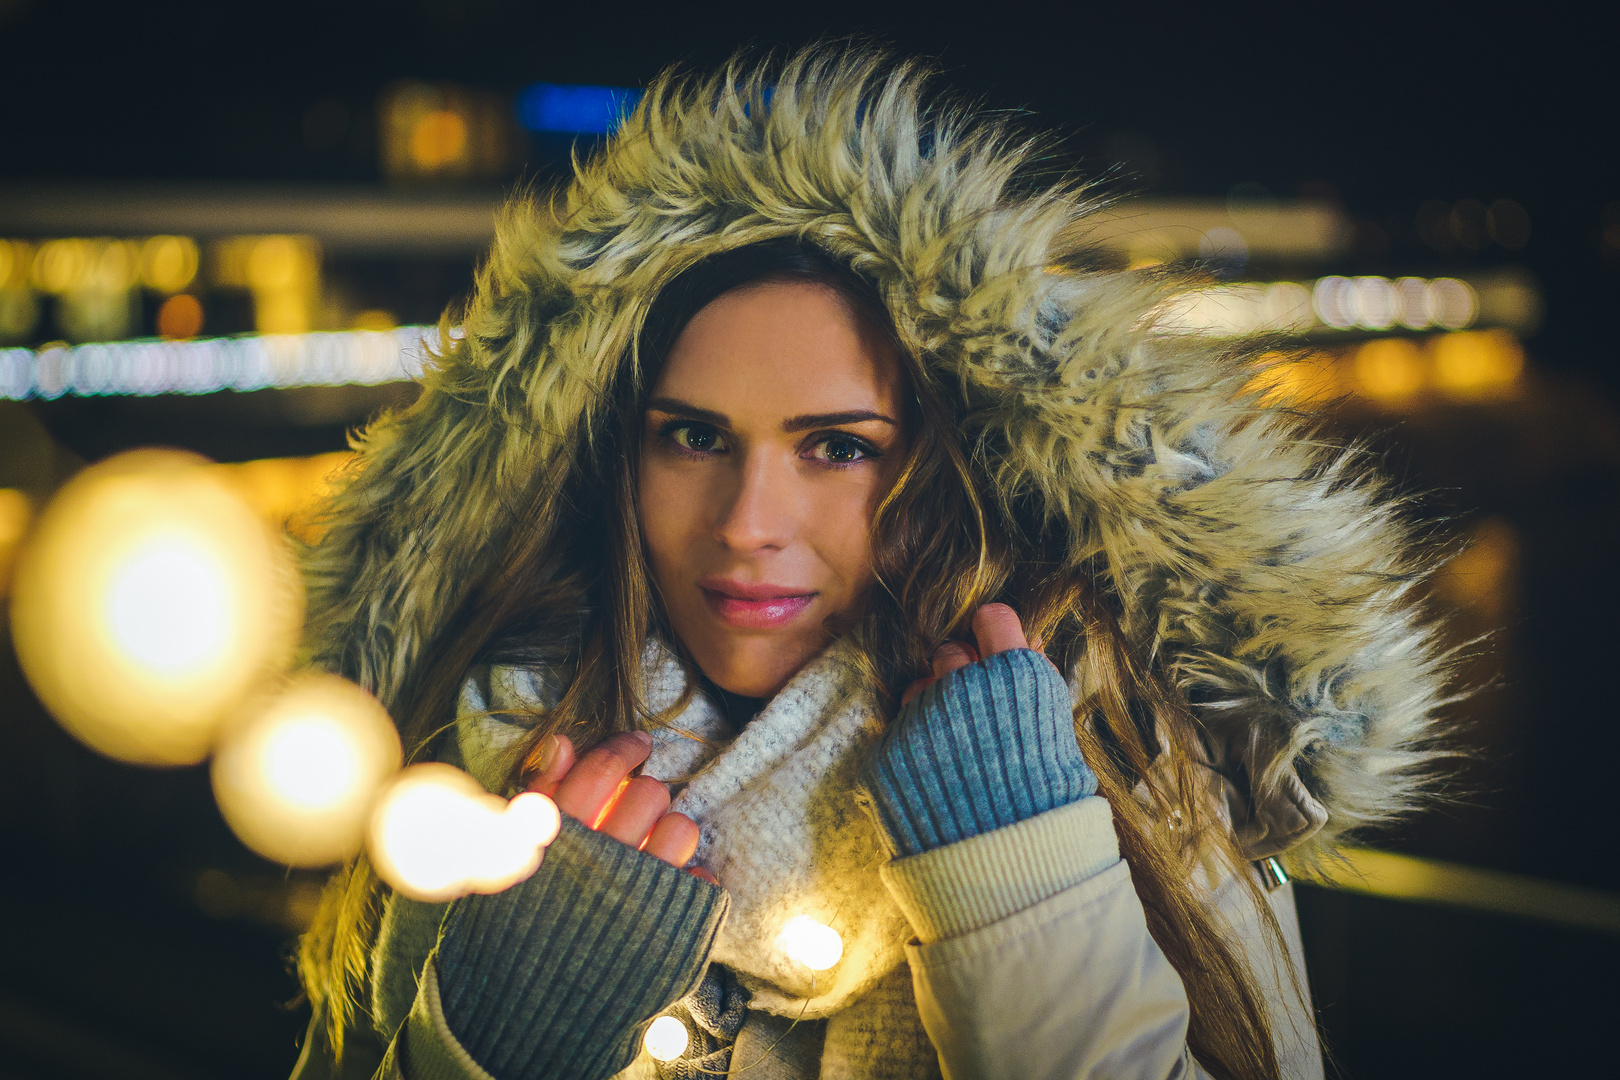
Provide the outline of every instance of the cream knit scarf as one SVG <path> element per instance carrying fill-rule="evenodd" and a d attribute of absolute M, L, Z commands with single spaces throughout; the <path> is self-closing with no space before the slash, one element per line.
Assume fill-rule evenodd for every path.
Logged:
<path fill-rule="evenodd" d="M 752 996 L 748 1007 L 776 1017 L 828 1020 L 819 1062 L 798 1060 L 786 1050 L 748 1072 L 752 1078 L 881 1080 L 938 1076 L 937 1058 L 918 1017 L 902 947 L 912 931 L 877 875 L 887 856 L 876 825 L 855 802 L 858 768 L 883 728 L 881 714 L 844 647 L 836 644 L 810 663 L 735 737 L 722 714 L 706 696 L 697 693 L 667 729 L 656 732 L 646 774 L 681 784 L 672 808 L 696 820 L 702 833 L 694 863 L 713 872 L 731 897 L 731 910 L 711 959 L 729 968 Z M 523 731 L 500 712 L 554 704 L 557 688 L 532 669 L 496 667 L 490 673 L 486 692 L 470 684 L 463 696 L 457 741 L 464 763 L 488 786 Z M 843 940 L 843 956 L 832 969 L 815 973 L 786 955 L 778 939 L 789 920 L 802 915 L 833 927 Z M 645 659 L 648 705 L 659 710 L 676 702 L 686 686 L 682 665 L 657 642 L 649 644 Z M 745 1023 L 731 1068 L 749 1066 L 774 1039 L 749 1038 L 750 1026 L 780 1032 L 786 1025 L 763 1016 Z"/>

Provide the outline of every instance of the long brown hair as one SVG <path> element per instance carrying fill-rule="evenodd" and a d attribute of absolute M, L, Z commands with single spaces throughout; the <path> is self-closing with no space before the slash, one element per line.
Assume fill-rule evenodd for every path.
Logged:
<path fill-rule="evenodd" d="M 897 347 L 912 393 L 909 448 L 872 525 L 877 584 L 861 616 L 844 628 L 874 687 L 890 707 L 942 643 L 967 636 L 970 617 L 984 602 L 1010 603 L 1062 671 L 1084 671 L 1085 696 L 1076 707 L 1076 735 L 1113 810 L 1121 848 L 1154 938 L 1184 982 L 1191 1007 L 1188 1045 L 1213 1076 L 1248 1079 L 1278 1073 L 1269 1020 L 1241 953 L 1228 942 L 1191 883 L 1194 864 L 1210 857 L 1241 868 L 1229 831 L 1218 821 L 1195 764 L 1198 721 L 1163 669 L 1143 661 L 1118 629 L 1118 602 L 1101 568 L 1073 557 L 1071 538 L 1052 528 L 1036 501 L 996 497 L 975 461 L 995 448 L 966 444 L 951 399 L 921 359 Z M 431 756 L 452 719 L 457 692 L 470 667 L 482 661 L 546 663 L 573 673 L 558 706 L 539 714 L 525 752 L 511 760 L 514 780 L 544 736 L 562 731 L 582 750 L 612 734 L 661 722 L 642 704 L 641 657 L 648 634 L 663 629 L 640 537 L 634 492 L 643 405 L 664 356 L 687 321 L 711 300 L 743 284 L 770 279 L 810 280 L 829 286 L 876 326 L 889 327 L 887 312 L 872 283 L 811 245 L 788 238 L 734 249 L 687 270 L 661 292 L 613 389 L 612 416 L 567 477 L 536 477 L 518 518 L 552 525 L 511 531 L 491 577 L 476 588 L 443 632 L 420 674 L 398 699 L 409 704 L 398 725 L 411 757 Z M 366 972 L 382 889 L 363 856 L 333 877 L 313 926 L 300 943 L 299 970 L 313 1003 L 325 1008 L 330 1042 L 338 1054 Z M 1276 922 L 1249 877 L 1240 873 L 1274 937 Z"/>

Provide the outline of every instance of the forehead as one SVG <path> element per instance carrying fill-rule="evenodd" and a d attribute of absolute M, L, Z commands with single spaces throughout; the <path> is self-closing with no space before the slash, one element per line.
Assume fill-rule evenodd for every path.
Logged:
<path fill-rule="evenodd" d="M 686 325 L 669 352 L 653 392 L 725 413 L 732 418 L 785 416 L 866 408 L 893 414 L 901 395 L 902 371 L 891 340 L 832 288 L 813 282 L 768 282 L 732 290 L 705 306 Z"/>

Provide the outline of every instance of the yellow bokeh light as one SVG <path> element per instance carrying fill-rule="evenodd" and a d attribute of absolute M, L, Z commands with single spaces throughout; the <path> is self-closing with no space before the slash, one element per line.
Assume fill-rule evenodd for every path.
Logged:
<path fill-rule="evenodd" d="M 1422 390 L 1425 382 L 1425 369 L 1421 349 L 1410 340 L 1399 338 L 1383 338 L 1366 342 L 1356 350 L 1352 367 L 1358 390 L 1363 394 L 1384 403 L 1397 403 L 1407 400 Z"/>
<path fill-rule="evenodd" d="M 1511 395 L 1524 369 L 1524 355 L 1522 347 L 1514 335 L 1504 329 L 1453 333 L 1438 336 L 1431 344 L 1435 385 L 1448 396 L 1466 400 L 1498 399 Z"/>
<path fill-rule="evenodd" d="M 212 767 L 215 796 L 226 822 L 246 845 L 267 858 L 292 866 L 319 866 L 344 860 L 359 851 L 377 791 L 399 768 L 401 752 L 397 733 L 381 704 L 355 684 L 328 674 L 307 674 L 291 680 L 283 689 L 253 702 L 222 736 Z"/>
<path fill-rule="evenodd" d="M 410 134 L 409 151 L 413 162 L 424 171 L 434 171 L 459 162 L 466 154 L 468 146 L 468 132 L 466 120 L 457 112 L 447 109 L 438 109 L 426 113 L 416 120 Z"/>
<path fill-rule="evenodd" d="M 658 1061 L 666 1062 L 678 1059 L 686 1050 L 689 1044 L 689 1034 L 685 1024 L 675 1017 L 664 1015 L 655 1019 L 644 1036 L 643 1044 L 649 1056 Z"/>
<path fill-rule="evenodd" d="M 806 915 L 799 915 L 788 920 L 777 938 L 778 948 L 790 958 L 815 971 L 826 970 L 836 965 L 841 958 L 843 949 L 842 937 L 833 928 Z"/>
<path fill-rule="evenodd" d="M 195 279 L 200 261 L 198 247 L 190 237 L 172 236 L 156 236 L 145 240 L 140 253 L 140 277 L 143 284 L 157 292 L 176 293 L 187 287 Z"/>
<path fill-rule="evenodd" d="M 295 238 L 288 236 L 267 236 L 256 242 L 249 253 L 246 270 L 249 283 L 255 289 L 283 289 L 296 285 L 307 272 L 305 253 Z"/>
<path fill-rule="evenodd" d="M 368 828 L 368 851 L 380 877 L 402 894 L 426 902 L 442 902 L 472 893 L 496 893 L 528 877 L 539 866 L 545 846 L 556 837 L 561 818 L 552 800 L 536 793 L 522 793 L 509 802 L 487 792 L 469 775 L 444 763 L 425 763 L 407 768 L 379 797 Z"/>
<path fill-rule="evenodd" d="M 52 293 L 61 293 L 81 286 L 89 274 L 92 255 L 91 245 L 83 239 L 59 239 L 48 241 L 40 246 L 33 259 L 32 274 L 34 283 L 41 290 Z"/>
<path fill-rule="evenodd" d="M 86 287 L 102 292 L 114 293 L 127 291 L 135 285 L 139 278 L 139 249 L 131 241 L 105 241 L 93 249 L 93 260 L 85 283 Z"/>
<path fill-rule="evenodd" d="M 12 578 L 12 570 L 19 546 L 27 532 L 33 516 L 33 505 L 27 494 L 20 490 L 11 488 L 0 488 L 0 599 L 9 596 Z"/>
<path fill-rule="evenodd" d="M 178 765 L 199 762 L 211 748 L 222 720 L 259 680 L 287 663 L 296 639 L 303 603 L 295 569 L 285 543 L 195 455 L 142 450 L 117 456 L 82 472 L 47 506 L 18 557 L 11 614 L 15 648 L 24 673 L 43 703 L 71 733 L 102 753 L 131 762 Z"/>

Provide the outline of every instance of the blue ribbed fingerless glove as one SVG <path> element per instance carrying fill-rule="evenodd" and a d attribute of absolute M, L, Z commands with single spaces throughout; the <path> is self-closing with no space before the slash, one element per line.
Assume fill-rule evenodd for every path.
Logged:
<path fill-rule="evenodd" d="M 648 1022 L 699 984 L 729 901 L 723 890 L 564 816 L 561 830 L 534 876 L 504 892 L 461 899 L 447 919 L 437 958 L 443 1016 L 464 1049 L 489 1073 L 504 1080 L 601 1080 L 624 1069 L 640 1049 L 639 1038 Z"/>
<path fill-rule="evenodd" d="M 1074 734 L 1072 700 L 1068 686 L 1054 666 L 1040 653 L 1026 649 L 1003 652 L 955 670 L 928 687 L 901 710 L 865 767 L 863 779 L 879 821 L 899 857 L 925 852 L 1018 822 L 1096 793 L 1098 781 L 1082 757 Z"/>

